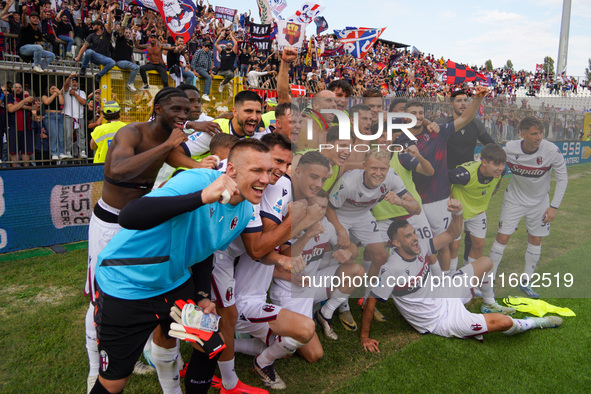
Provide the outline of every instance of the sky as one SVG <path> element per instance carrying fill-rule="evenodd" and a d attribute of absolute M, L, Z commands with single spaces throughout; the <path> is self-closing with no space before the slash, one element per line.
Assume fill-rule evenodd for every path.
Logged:
<path fill-rule="evenodd" d="M 327 7 L 321 14 L 328 22 L 330 32 L 347 26 L 364 27 L 387 27 L 381 38 L 414 46 L 421 51 L 468 65 L 483 65 L 487 59 L 491 59 L 494 67 L 503 67 L 510 58 L 515 69 L 534 70 L 536 63 L 543 63 L 544 56 L 551 56 L 557 62 L 563 0 L 526 0 L 482 2 L 462 0 L 446 1 L 422 0 L 409 1 L 393 0 L 388 1 L 368 0 L 324 0 L 316 2 Z M 567 75 L 584 76 L 591 54 L 591 0 L 572 0 L 570 30 L 567 63 Z M 237 9 L 241 12 L 251 10 L 256 22 L 260 21 L 256 0 L 210 0 L 211 4 Z M 287 0 L 288 7 L 280 14 L 286 18 L 292 15 L 304 1 Z M 307 30 L 308 35 L 315 34 L 316 26 L 312 23 Z"/>

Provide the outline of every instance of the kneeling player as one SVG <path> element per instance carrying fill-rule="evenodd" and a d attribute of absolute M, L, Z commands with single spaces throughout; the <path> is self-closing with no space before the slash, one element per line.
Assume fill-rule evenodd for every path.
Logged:
<path fill-rule="evenodd" d="M 482 257 L 456 272 L 451 279 L 458 277 L 463 286 L 442 286 L 442 273 L 438 265 L 429 263 L 428 256 L 450 243 L 460 234 L 462 226 L 462 205 L 458 200 L 449 199 L 448 210 L 453 214 L 451 224 L 445 232 L 428 241 L 419 240 L 414 229 L 404 220 L 395 220 L 387 231 L 395 250 L 389 260 L 380 270 L 380 283 L 383 287 L 373 288 L 362 317 L 361 343 L 365 349 L 374 352 L 379 350 L 377 341 L 368 337 L 376 298 L 385 301 L 391 296 L 400 312 L 410 325 L 422 334 L 431 333 L 446 337 L 476 337 L 489 332 L 501 331 L 509 335 L 535 328 L 553 328 L 562 325 L 562 318 L 554 317 L 515 319 L 499 313 L 479 314 L 470 313 L 463 304 L 471 299 L 471 279 L 481 280 L 493 267 L 492 261 L 486 257 Z M 493 294 L 490 280 L 487 284 L 482 283 L 482 291 L 485 296 Z"/>
<path fill-rule="evenodd" d="M 270 292 L 271 301 L 290 310 L 312 318 L 314 303 L 327 301 L 316 314 L 315 319 L 321 327 L 325 336 L 336 341 L 338 336 L 332 327 L 331 320 L 336 308 L 347 301 L 354 289 L 354 278 L 363 276 L 364 272 L 361 266 L 353 263 L 357 253 L 357 247 L 352 243 L 346 248 L 337 250 L 331 255 L 339 264 L 319 270 L 319 266 L 325 251 L 329 245 L 336 248 L 337 242 L 337 234 L 332 224 L 324 217 L 328 203 L 328 193 L 321 189 L 316 197 L 308 198 L 309 206 L 318 205 L 322 210 L 321 215 L 323 219 L 306 230 L 291 246 L 291 256 L 302 256 L 307 267 L 298 275 L 275 268 L 274 279 Z M 318 359 L 312 355 L 322 354 L 322 347 L 316 335 L 313 339 L 297 351 L 308 361 L 313 362 Z M 336 289 L 331 289 L 332 278 L 336 276 L 341 283 Z"/>

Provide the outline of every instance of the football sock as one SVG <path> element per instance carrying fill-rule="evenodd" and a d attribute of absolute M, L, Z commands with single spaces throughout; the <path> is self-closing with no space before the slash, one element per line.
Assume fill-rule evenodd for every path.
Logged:
<path fill-rule="evenodd" d="M 305 345 L 301 343 L 290 337 L 285 337 L 277 336 L 276 340 L 274 341 L 272 345 L 265 349 L 261 354 L 257 356 L 257 361 L 258 365 L 262 368 L 273 364 L 275 360 L 294 353 L 298 348 Z"/>
<path fill-rule="evenodd" d="M 493 262 L 493 272 L 494 276 L 492 277 L 496 278 L 497 271 L 503 256 L 504 251 L 507 245 L 503 245 L 499 243 L 495 240 L 493 243 L 490 253 L 490 257 Z"/>
<path fill-rule="evenodd" d="M 473 263 L 476 259 L 470 257 L 469 256 L 467 261 L 469 265 L 470 264 Z"/>
<path fill-rule="evenodd" d="M 223 385 L 225 389 L 231 389 L 235 387 L 239 380 L 237 375 L 235 371 L 234 362 L 234 358 L 230 359 L 232 360 L 226 361 L 218 361 L 218 365 L 220 372 Z"/>
<path fill-rule="evenodd" d="M 266 346 L 260 339 L 256 338 L 239 338 L 234 340 L 234 351 L 240 353 L 255 356 L 261 353 L 266 347 Z"/>
<path fill-rule="evenodd" d="M 339 313 L 343 313 L 347 311 L 350 311 L 350 308 L 349 303 L 347 298 L 347 301 L 342 304 L 338 307 L 338 311 Z"/>
<path fill-rule="evenodd" d="M 179 369 L 177 364 L 179 343 L 177 339 L 176 346 L 170 349 L 163 348 L 157 345 L 151 340 L 152 353 L 152 361 L 156 369 L 158 375 L 158 379 L 162 388 L 164 394 L 182 394 L 179 382 Z"/>
<path fill-rule="evenodd" d="M 536 324 L 534 320 L 532 319 L 517 319 L 511 318 L 513 322 L 513 326 L 509 329 L 503 332 L 504 334 L 508 335 L 512 335 L 524 332 L 531 329 L 535 328 Z"/>
<path fill-rule="evenodd" d="M 450 270 L 452 273 L 456 271 L 457 270 L 458 258 L 459 257 L 455 257 L 450 259 Z"/>
<path fill-rule="evenodd" d="M 101 384 L 99 379 L 97 379 L 95 383 L 95 384 L 90 392 L 90 394 L 112 394 Z"/>
<path fill-rule="evenodd" d="M 330 297 L 321 309 L 322 315 L 327 319 L 331 319 L 337 307 L 347 300 L 350 295 L 342 293 L 339 289 L 334 289 Z"/>
<path fill-rule="evenodd" d="M 480 289 L 482 293 L 483 299 L 483 304 L 487 304 L 489 305 L 495 303 L 494 295 L 493 284 L 491 276 L 491 272 L 487 272 L 482 280 L 480 285 Z"/>
<path fill-rule="evenodd" d="M 541 253 L 541 245 L 533 245 L 529 243 L 528 244 L 525 255 L 525 267 L 524 272 L 527 276 L 527 278 L 531 278 L 534 272 L 540 257 Z"/>
<path fill-rule="evenodd" d="M 89 361 L 89 376 L 97 376 L 99 372 L 100 358 L 98 350 L 96 329 L 94 321 L 94 307 L 91 302 L 85 317 L 86 345 L 87 352 Z"/>
<path fill-rule="evenodd" d="M 197 350 L 193 350 L 191 358 L 187 367 L 185 378 L 185 394 L 206 394 L 211 384 L 212 378 L 214 374 L 217 362 L 222 352 L 216 354 L 212 359 L 209 359 L 208 355 Z"/>

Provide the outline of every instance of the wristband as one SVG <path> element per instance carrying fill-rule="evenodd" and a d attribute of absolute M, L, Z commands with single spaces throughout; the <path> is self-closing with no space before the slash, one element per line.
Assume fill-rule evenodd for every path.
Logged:
<path fill-rule="evenodd" d="M 454 212 L 453 215 L 457 216 L 461 216 L 463 213 L 463 209 L 458 212 Z"/>

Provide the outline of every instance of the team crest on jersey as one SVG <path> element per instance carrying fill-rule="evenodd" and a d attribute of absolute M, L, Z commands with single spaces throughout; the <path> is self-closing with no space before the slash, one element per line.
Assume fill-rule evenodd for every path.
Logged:
<path fill-rule="evenodd" d="M 430 139 L 430 138 L 429 134 L 424 134 L 424 139 L 425 141 L 429 141 Z"/>
<path fill-rule="evenodd" d="M 498 228 L 501 229 L 503 224 L 503 223 L 500 219 L 499 221 Z"/>
<path fill-rule="evenodd" d="M 482 329 L 482 325 L 478 324 L 472 324 L 471 327 L 472 330 L 475 331 L 480 331 Z"/>
<path fill-rule="evenodd" d="M 483 190 L 482 193 L 483 196 L 487 194 L 487 190 Z"/>
<path fill-rule="evenodd" d="M 247 321 L 246 317 L 241 313 L 239 319 L 243 321 Z"/>
<path fill-rule="evenodd" d="M 275 310 L 275 306 L 273 305 L 268 304 L 262 307 L 263 311 L 268 312 L 273 312 Z"/>
<path fill-rule="evenodd" d="M 518 160 L 520 156 L 521 155 L 517 155 L 516 153 L 515 158 L 517 160 Z"/>
<path fill-rule="evenodd" d="M 360 192 L 358 194 L 360 198 L 364 195 L 362 194 L 364 193 Z"/>
<path fill-rule="evenodd" d="M 343 184 L 341 184 L 339 188 L 339 190 L 340 190 L 344 189 L 345 185 Z"/>
<path fill-rule="evenodd" d="M 283 199 L 281 198 L 279 198 L 275 204 L 272 209 L 278 213 L 281 213 L 282 208 L 283 204 Z"/>
<path fill-rule="evenodd" d="M 282 196 L 286 196 L 288 193 L 287 189 L 283 188 L 282 192 Z"/>
<path fill-rule="evenodd" d="M 543 158 L 540 156 L 539 155 L 536 159 L 536 163 L 539 165 L 542 165 L 543 161 Z"/>
<path fill-rule="evenodd" d="M 410 275 L 410 273 L 408 269 L 406 269 L 405 272 L 406 274 Z"/>
<path fill-rule="evenodd" d="M 107 353 L 105 350 L 101 350 L 100 355 L 101 368 L 104 373 L 108 368 L 109 362 L 109 358 Z"/>
<path fill-rule="evenodd" d="M 315 242 L 319 242 L 320 238 L 320 235 L 316 235 L 314 238 L 314 240 Z"/>
<path fill-rule="evenodd" d="M 212 217 L 215 211 L 215 210 L 212 206 L 210 209 L 210 218 Z"/>
<path fill-rule="evenodd" d="M 423 256 L 419 255 L 417 256 L 419 261 L 423 263 L 424 263 L 425 260 L 424 260 Z"/>
<path fill-rule="evenodd" d="M 230 226 L 230 230 L 234 230 L 236 227 L 238 223 L 238 217 L 235 216 L 232 220 Z"/>
<path fill-rule="evenodd" d="M 387 186 L 383 184 L 380 187 L 380 191 L 383 195 L 384 194 L 387 192 Z"/>
<path fill-rule="evenodd" d="M 386 270 L 386 268 L 382 266 L 380 269 L 379 276 L 382 276 Z"/>
<path fill-rule="evenodd" d="M 232 299 L 233 295 L 233 287 L 229 287 L 226 292 L 226 301 L 230 301 Z"/>

